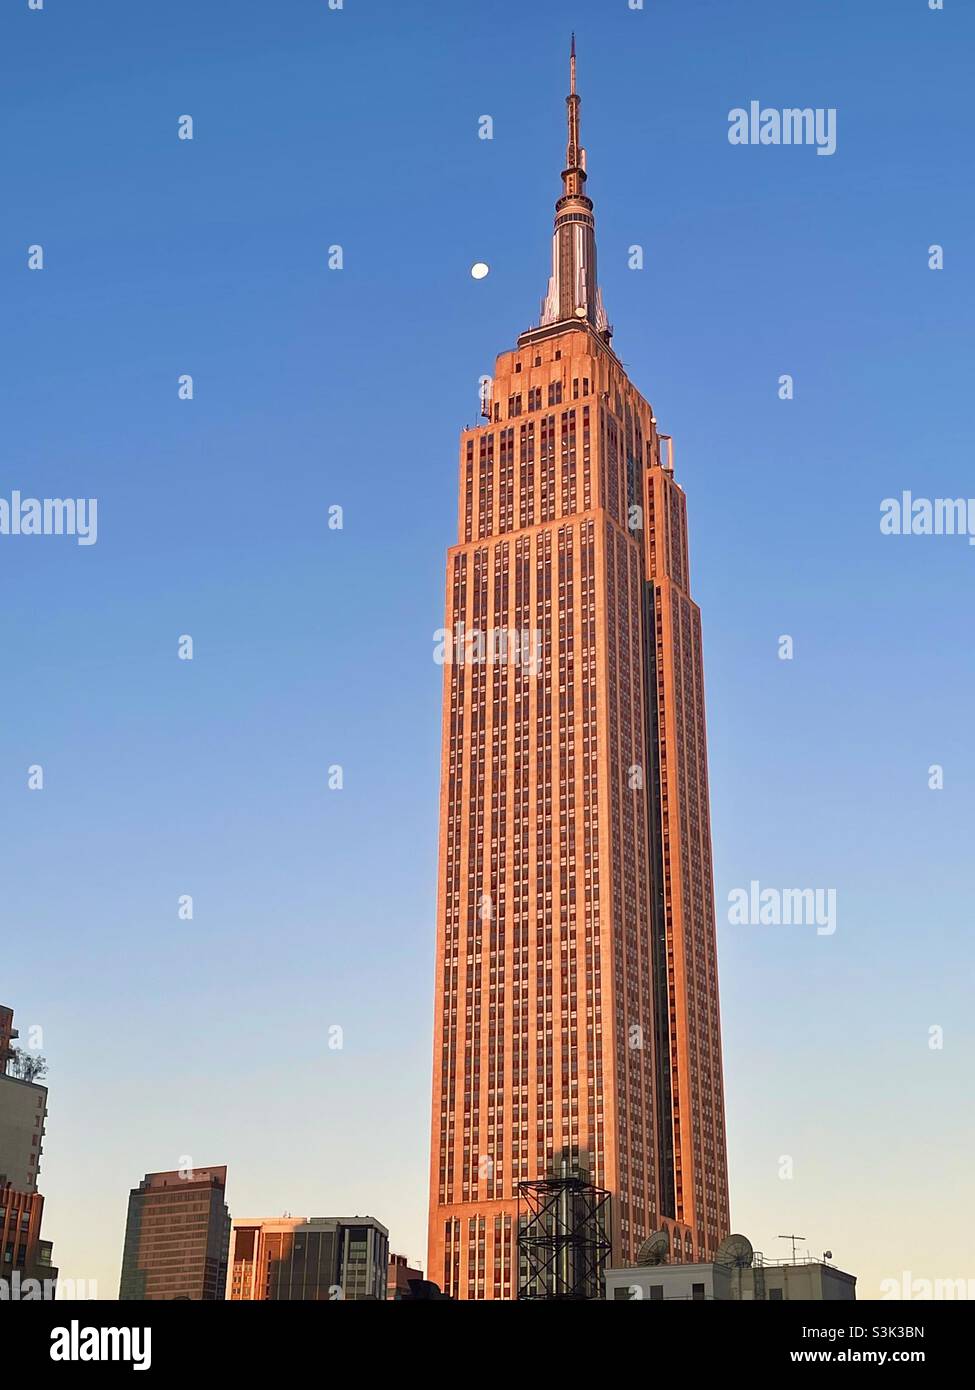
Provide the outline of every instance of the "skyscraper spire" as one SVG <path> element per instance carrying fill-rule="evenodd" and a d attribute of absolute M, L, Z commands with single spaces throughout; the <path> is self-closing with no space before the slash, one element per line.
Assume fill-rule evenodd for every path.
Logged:
<path fill-rule="evenodd" d="M 565 177 L 572 171 L 581 168 L 582 181 L 585 181 L 585 155 L 579 146 L 579 134 L 580 130 L 579 111 L 581 102 L 576 90 L 576 64 L 575 37 L 573 32 L 570 53 L 570 92 L 567 98 L 568 134 L 566 161 L 566 169 L 563 173 L 564 191 L 568 193 L 570 189 Z"/>
<path fill-rule="evenodd" d="M 556 205 L 552 269 L 547 295 L 543 303 L 540 323 L 543 327 L 567 321 L 588 321 L 608 342 L 611 334 L 597 282 L 593 205 L 585 192 L 586 174 L 586 154 L 580 143 L 580 98 L 576 89 L 576 46 L 573 32 L 570 49 L 570 91 L 567 97 L 567 143 L 565 167 L 562 172 L 563 192 Z"/>

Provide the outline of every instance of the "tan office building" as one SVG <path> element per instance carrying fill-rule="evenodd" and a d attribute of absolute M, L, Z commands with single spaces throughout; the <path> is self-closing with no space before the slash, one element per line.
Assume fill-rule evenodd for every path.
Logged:
<path fill-rule="evenodd" d="M 674 476 L 671 443 L 614 351 L 597 278 L 593 203 L 587 195 L 573 44 L 563 191 L 556 205 L 552 272 L 539 323 L 499 356 L 482 407 L 483 423 L 460 436 L 458 540 L 447 558 L 428 1277 L 457 1299 L 506 1299 L 518 1296 L 518 1183 L 551 1176 L 563 1162 L 611 1193 L 613 1260 L 630 1260 L 651 1230 L 667 1229 L 687 1260 L 708 1258 L 729 1228 L 729 1216 L 700 613 L 690 593 L 686 499 Z"/>

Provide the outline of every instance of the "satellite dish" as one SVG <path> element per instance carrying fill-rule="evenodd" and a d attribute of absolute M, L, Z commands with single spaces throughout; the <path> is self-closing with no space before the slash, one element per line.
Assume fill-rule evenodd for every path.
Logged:
<path fill-rule="evenodd" d="M 665 1228 L 652 1233 L 641 1245 L 637 1254 L 637 1266 L 658 1266 L 666 1263 L 670 1254 L 670 1236 Z"/>
<path fill-rule="evenodd" d="M 715 1256 L 715 1263 L 737 1268 L 746 1268 L 752 1265 L 754 1252 L 750 1241 L 743 1235 L 733 1233 L 724 1238 L 718 1245 Z"/>

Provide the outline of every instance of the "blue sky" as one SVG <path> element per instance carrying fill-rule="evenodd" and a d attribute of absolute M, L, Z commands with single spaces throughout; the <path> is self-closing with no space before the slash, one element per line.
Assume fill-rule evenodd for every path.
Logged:
<path fill-rule="evenodd" d="M 675 442 L 677 473 L 689 496 L 693 584 L 704 622 L 733 1221 L 769 1256 L 793 1230 L 858 1275 L 868 1297 L 889 1277 L 971 1277 L 971 1119 L 973 550 L 962 537 L 881 537 L 882 498 L 972 496 L 970 66 L 975 17 L 957 0 L 932 13 L 924 0 L 650 0 L 642 13 L 617 0 L 433 3 L 218 0 L 47 0 L 41 13 L 9 0 L 0 16 L 5 115 L 0 281 L 6 317 L 0 495 L 98 497 L 98 542 L 0 536 L 2 1000 L 43 1031 L 52 1094 L 42 1188 L 61 1272 L 116 1296 L 127 1191 L 146 1170 L 226 1162 L 234 1214 L 371 1212 L 389 1225 L 393 1249 L 424 1256 L 441 688 L 431 636 L 441 623 L 444 551 L 455 538 L 457 433 L 476 417 L 477 379 L 538 315 L 563 152 L 567 33 L 574 27 L 603 288 L 619 354 Z M 750 102 L 837 108 L 837 151 L 729 145 L 728 112 Z M 837 890 L 837 932 L 728 924 L 727 893 L 751 882 Z M 44 791 L 27 791 L 27 767 L 43 764 Z M 945 246 L 945 270 L 928 270 L 930 244 Z M 179 895 L 194 895 L 193 922 L 177 919 Z M 26 269 L 32 244 L 44 245 L 44 271 Z M 182 633 L 194 637 L 194 661 L 176 659 Z M 177 399 L 180 374 L 193 374 L 194 400 Z M 795 400 L 777 398 L 781 374 L 794 375 Z M 194 141 L 176 139 L 182 114 L 194 117 Z M 795 659 L 778 660 L 779 635 L 793 636 Z M 481 114 L 494 117 L 494 140 L 476 138 Z M 644 247 L 645 269 L 627 268 L 630 245 Z M 927 788 L 933 763 L 944 766 L 944 790 Z M 343 791 L 327 789 L 333 763 L 344 767 Z"/>

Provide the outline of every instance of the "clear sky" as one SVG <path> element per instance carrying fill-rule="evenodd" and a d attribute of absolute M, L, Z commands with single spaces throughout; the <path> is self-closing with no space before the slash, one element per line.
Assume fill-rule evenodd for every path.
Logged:
<path fill-rule="evenodd" d="M 5 312 L 0 495 L 97 497 L 98 540 L 1 536 L 0 1001 L 13 1005 L 21 1032 L 40 1025 L 50 1066 L 45 1225 L 62 1272 L 116 1296 L 127 1193 L 147 1170 L 227 1163 L 233 1214 L 375 1214 L 405 1255 L 425 1256 L 441 675 L 431 656 L 442 613 L 444 550 L 455 539 L 458 432 L 476 418 L 477 380 L 539 314 L 564 145 L 566 50 L 574 26 L 603 288 L 619 354 L 675 442 L 677 474 L 689 497 L 694 595 L 703 607 L 733 1224 L 770 1256 L 788 1231 L 860 1276 L 860 1295 L 877 1296 L 883 1279 L 972 1277 L 973 629 L 975 550 L 961 537 L 880 535 L 883 498 L 973 496 L 971 74 L 975 14 L 959 0 L 789 0 L 572 0 L 349 0 L 336 12 L 322 0 L 45 0 L 43 12 L 9 0 L 0 13 L 4 152 L 0 282 Z M 837 109 L 837 149 L 730 145 L 727 113 L 750 103 Z M 727 894 L 750 885 L 836 889 L 836 930 L 730 924 Z M 43 245 L 44 270 L 27 270 L 30 245 Z M 44 790 L 26 788 L 32 764 L 44 766 Z M 193 636 L 194 660 L 177 659 L 180 635 Z M 176 138 L 180 116 L 193 116 L 194 140 Z M 177 399 L 183 373 L 193 374 L 194 400 Z M 944 246 L 944 270 L 927 268 L 933 243 Z"/>

